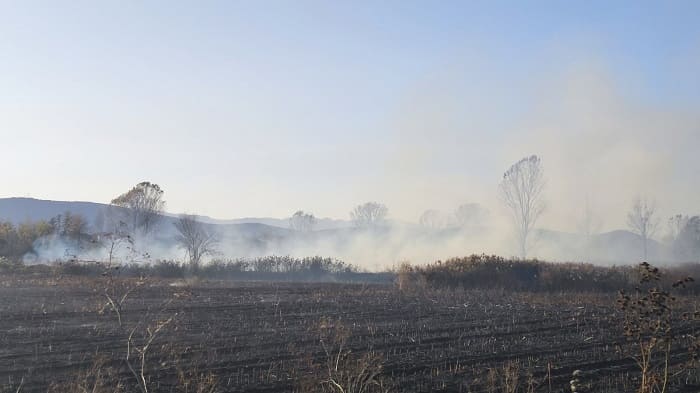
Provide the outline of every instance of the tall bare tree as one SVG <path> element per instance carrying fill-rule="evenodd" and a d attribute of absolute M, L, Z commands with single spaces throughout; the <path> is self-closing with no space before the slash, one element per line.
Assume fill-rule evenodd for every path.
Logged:
<path fill-rule="evenodd" d="M 375 202 L 368 202 L 357 206 L 350 212 L 350 216 L 356 227 L 369 228 L 376 227 L 383 223 L 388 213 L 387 207 L 383 204 Z"/>
<path fill-rule="evenodd" d="M 645 198 L 639 197 L 636 198 L 630 211 L 627 216 L 627 223 L 630 229 L 640 237 L 642 241 L 643 251 L 643 257 L 645 261 L 648 259 L 648 247 L 649 241 L 655 234 L 659 224 L 659 220 L 655 217 L 656 209 L 655 204 Z"/>
<path fill-rule="evenodd" d="M 533 155 L 524 158 L 512 165 L 504 174 L 500 186 L 500 190 L 503 201 L 510 212 L 514 223 L 520 258 L 526 258 L 531 241 L 532 230 L 545 208 L 543 192 L 545 184 L 540 157 Z"/>
<path fill-rule="evenodd" d="M 295 212 L 289 220 L 289 224 L 291 229 L 296 231 L 303 232 L 308 232 L 312 231 L 314 226 L 316 223 L 316 219 L 314 215 L 300 210 Z"/>
<path fill-rule="evenodd" d="M 215 232 L 209 227 L 197 220 L 196 216 L 190 215 L 181 215 L 178 220 L 173 223 L 177 231 L 176 240 L 181 248 L 185 250 L 189 265 L 195 272 L 199 267 L 203 257 L 217 254 L 218 238 Z"/>
<path fill-rule="evenodd" d="M 132 234 L 138 234 L 147 235 L 151 233 L 158 223 L 165 206 L 165 202 L 163 199 L 163 191 L 157 184 L 148 182 L 141 182 L 125 193 L 120 195 L 111 201 L 111 205 L 117 209 L 112 209 L 112 213 L 121 217 L 120 220 L 124 222 L 129 228 Z"/>

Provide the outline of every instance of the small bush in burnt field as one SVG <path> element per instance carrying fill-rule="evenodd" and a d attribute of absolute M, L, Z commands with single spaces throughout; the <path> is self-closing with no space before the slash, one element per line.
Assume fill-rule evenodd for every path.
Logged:
<path fill-rule="evenodd" d="M 395 284 L 401 293 L 414 294 L 422 294 L 428 287 L 426 278 L 420 274 L 419 269 L 415 268 L 408 263 L 403 262 L 399 267 L 395 273 L 396 275 Z"/>
<path fill-rule="evenodd" d="M 110 359 L 101 355 L 97 355 L 93 360 L 90 366 L 78 372 L 72 380 L 68 382 L 56 383 L 51 384 L 48 388 L 48 393 L 65 393 L 69 392 L 84 393 L 124 393 L 128 392 L 127 386 L 122 381 L 117 368 L 110 364 Z"/>
<path fill-rule="evenodd" d="M 351 330 L 340 321 L 329 318 L 322 318 L 318 326 L 319 341 L 324 354 L 322 363 L 313 363 L 314 373 L 300 382 L 299 391 L 338 393 L 387 393 L 392 391 L 391 383 L 387 377 L 383 375 L 383 356 L 369 347 L 367 351 L 355 353 L 347 344 L 352 334 Z"/>
<path fill-rule="evenodd" d="M 0 256 L 0 272 L 13 272 L 21 269 L 24 266 L 17 260 L 11 260 L 3 256 Z"/>
<path fill-rule="evenodd" d="M 635 345 L 636 352 L 631 353 L 641 372 L 638 393 L 666 393 L 669 389 L 669 380 L 673 371 L 674 361 L 672 357 L 680 345 L 690 349 L 686 354 L 680 354 L 688 357 L 675 369 L 688 367 L 688 363 L 697 360 L 697 335 L 692 325 L 683 321 L 700 320 L 698 312 L 691 316 L 687 311 L 678 316 L 677 297 L 670 292 L 685 288 L 695 281 L 689 276 L 674 282 L 669 288 L 662 285 L 662 275 L 659 269 L 645 262 L 640 265 L 639 283 L 631 295 L 624 290 L 619 291 L 617 303 L 624 316 L 624 336 Z"/>

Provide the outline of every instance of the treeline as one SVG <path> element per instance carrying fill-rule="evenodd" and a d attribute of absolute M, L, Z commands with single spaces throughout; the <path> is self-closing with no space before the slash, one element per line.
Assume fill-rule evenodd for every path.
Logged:
<path fill-rule="evenodd" d="M 92 262 L 73 260 L 47 265 L 0 265 L 0 271 L 12 267 L 14 272 L 34 273 L 39 272 L 70 275 L 96 277 L 106 275 L 125 277 L 152 277 L 170 279 L 181 279 L 193 277 L 216 280 L 256 280 L 279 281 L 330 281 L 353 282 L 392 283 L 393 273 L 371 273 L 365 272 L 355 266 L 336 259 L 318 256 L 299 258 L 288 256 L 266 256 L 255 258 L 219 259 L 193 269 L 191 265 L 170 260 L 158 260 L 151 263 L 133 263 L 109 265 L 103 262 Z"/>
<path fill-rule="evenodd" d="M 29 221 L 16 225 L 7 221 L 0 221 L 0 258 L 4 259 L 11 262 L 21 262 L 26 255 L 32 255 L 35 251 L 36 241 L 47 236 L 53 235 L 69 241 L 80 243 L 89 241 L 91 237 L 88 233 L 88 225 L 87 221 L 83 216 L 66 211 L 66 213 L 58 215 L 48 220 L 34 221 Z"/>
<path fill-rule="evenodd" d="M 19 225 L 15 225 L 9 222 L 0 222 L 0 257 L 12 261 L 21 261 L 22 257 L 33 249 L 34 242 L 39 238 L 50 234 L 53 230 L 47 222 L 31 223 L 24 223 Z"/>
<path fill-rule="evenodd" d="M 396 272 L 397 285 L 404 290 L 428 288 L 494 289 L 539 292 L 613 292 L 622 289 L 633 290 L 638 284 L 641 275 L 637 266 L 623 266 L 605 267 L 582 263 L 555 263 L 536 260 L 513 260 L 493 255 L 481 254 L 435 262 L 424 266 L 402 265 Z M 663 280 L 661 286 L 670 287 L 677 281 L 687 277 L 700 277 L 700 263 L 661 268 Z M 700 286 L 693 281 L 684 291 L 700 294 Z"/>

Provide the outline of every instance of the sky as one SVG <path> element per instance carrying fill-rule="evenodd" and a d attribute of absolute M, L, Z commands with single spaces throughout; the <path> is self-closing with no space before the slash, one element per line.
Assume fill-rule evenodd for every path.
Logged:
<path fill-rule="evenodd" d="M 254 217 L 287 217 L 300 208 L 321 217 L 347 218 L 352 207 L 368 200 L 387 204 L 392 219 L 415 222 L 425 209 L 451 210 L 463 203 L 478 202 L 501 215 L 497 191 L 502 172 L 525 155 L 540 154 L 547 179 L 547 210 L 540 225 L 573 231 L 583 200 L 591 200 L 604 228 L 624 227 L 625 210 L 639 194 L 656 201 L 662 214 L 700 214 L 700 160 L 695 150 L 700 146 L 700 2 L 440 1 L 220 1 L 183 2 L 173 1 L 0 1 L 0 197 L 25 196 L 45 199 L 108 202 L 142 180 L 154 182 L 164 188 L 168 211 L 201 214 L 219 218 Z"/>

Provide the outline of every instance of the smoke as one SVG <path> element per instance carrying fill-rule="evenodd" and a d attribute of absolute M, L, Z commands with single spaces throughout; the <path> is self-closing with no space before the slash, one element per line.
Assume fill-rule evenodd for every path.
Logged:
<path fill-rule="evenodd" d="M 681 212 L 691 214 L 700 210 L 697 202 L 700 159 L 694 150 L 700 143 L 700 117 L 697 112 L 644 101 L 626 94 L 601 67 L 578 67 L 561 76 L 558 82 L 545 89 L 537 109 L 524 124 L 530 131 L 508 150 L 514 155 L 521 151 L 532 151 L 541 156 L 545 165 L 548 182 L 549 209 L 541 224 L 550 228 L 571 231 L 575 230 L 574 223 L 579 222 L 587 199 L 591 200 L 592 209 L 602 220 L 602 230 L 625 228 L 625 216 L 635 198 L 640 194 L 656 201 L 662 218 Z"/>
<path fill-rule="evenodd" d="M 479 202 L 493 212 L 489 233 L 481 234 L 483 242 L 472 248 L 472 239 L 447 241 L 449 252 L 494 252 L 504 255 L 513 255 L 512 226 L 500 201 L 497 187 L 504 171 L 520 158 L 533 154 L 542 158 L 547 183 L 545 194 L 547 209 L 537 224 L 538 228 L 581 235 L 584 221 L 594 218 L 594 234 L 628 228 L 624 220 L 635 198 L 642 195 L 656 202 L 658 218 L 662 221 L 675 213 L 696 214 L 700 211 L 697 196 L 700 190 L 700 156 L 696 151 L 700 143 L 700 114 L 694 106 L 679 105 L 673 100 L 664 101 L 643 93 L 651 87 L 621 78 L 600 60 L 579 58 L 569 63 L 547 67 L 527 81 L 502 79 L 501 73 L 488 70 L 489 64 L 465 63 L 436 72 L 409 94 L 392 121 L 396 143 L 381 178 L 372 183 L 373 198 L 387 202 L 394 217 L 417 216 L 426 209 L 449 210 L 464 202 Z M 555 241 L 546 230 L 531 255 L 555 260 L 574 260 L 590 253 L 575 251 L 583 240 Z M 634 241 L 630 238 L 627 252 L 595 250 L 599 261 L 633 262 L 639 257 Z M 430 244 L 414 248 L 417 256 L 435 248 Z M 663 226 L 656 239 L 662 239 Z"/>
<path fill-rule="evenodd" d="M 23 258 L 24 264 L 30 264 L 42 262 L 49 262 L 75 259 L 79 254 L 82 258 L 101 260 L 102 256 L 100 250 L 87 249 L 80 241 L 66 238 L 58 235 L 53 234 L 41 237 L 33 242 L 32 252 L 27 253 Z"/>
<path fill-rule="evenodd" d="M 331 256 L 372 271 L 382 270 L 396 266 L 402 262 L 425 263 L 473 252 L 496 252 L 496 243 L 489 245 L 491 235 L 487 231 L 481 230 L 473 233 L 455 228 L 436 230 L 422 228 L 410 225 L 395 224 L 395 225 L 369 229 L 347 228 L 309 232 L 290 232 L 275 238 L 269 238 L 265 241 L 246 239 L 239 234 L 231 233 L 223 235 L 221 245 L 222 254 L 231 257 L 255 257 L 269 255 L 288 255 L 301 258 L 314 255 Z"/>
<path fill-rule="evenodd" d="M 53 234 L 40 237 L 33 242 L 31 251 L 24 255 L 23 262 L 28 264 L 62 262 L 75 260 L 101 262 L 107 262 L 111 260 L 115 263 L 144 263 L 153 262 L 159 259 L 166 260 L 181 260 L 184 253 L 173 241 L 174 235 L 168 225 L 162 225 L 154 235 L 135 234 L 128 237 L 110 237 L 107 233 L 91 228 L 84 234 L 78 238 Z"/>
<path fill-rule="evenodd" d="M 385 145 L 373 150 L 386 152 L 379 165 L 369 171 L 364 163 L 357 166 L 365 174 L 354 176 L 353 195 L 357 203 L 374 200 L 387 204 L 392 225 L 379 231 L 363 231 L 350 228 L 319 230 L 302 235 L 282 228 L 264 230 L 254 226 L 222 229 L 221 252 L 224 257 L 251 257 L 274 254 L 298 256 L 321 255 L 335 257 L 371 270 L 385 269 L 403 261 L 421 263 L 474 253 L 492 253 L 508 256 L 516 254 L 511 224 L 498 195 L 498 184 L 504 171 L 520 158 L 533 154 L 541 157 L 547 183 L 544 194 L 547 208 L 537 224 L 536 242 L 529 255 L 549 260 L 582 260 L 600 263 L 635 263 L 641 258 L 639 240 L 627 232 L 609 232 L 626 228 L 625 218 L 635 198 L 642 195 L 656 202 L 660 221 L 674 214 L 698 214 L 700 186 L 700 113 L 693 103 L 679 104 L 667 90 L 664 94 L 648 94 L 644 81 L 626 79 L 599 60 L 578 58 L 568 63 L 560 62 L 529 74 L 527 79 L 504 78 L 497 65 L 461 60 L 437 70 L 407 90 L 404 98 L 383 125 L 393 131 Z M 424 211 L 431 209 L 449 213 L 465 202 L 483 205 L 490 213 L 487 220 L 473 229 L 440 228 L 427 230 L 415 224 Z M 165 233 L 156 241 L 143 241 L 143 247 L 152 257 L 182 259 L 183 254 Z M 61 258 L 67 245 L 54 238 L 37 245 L 42 258 Z M 668 256 L 658 243 L 650 255 L 660 261 Z M 304 206 L 313 213 L 314 200 Z M 91 257 L 105 258 L 99 252 Z"/>

